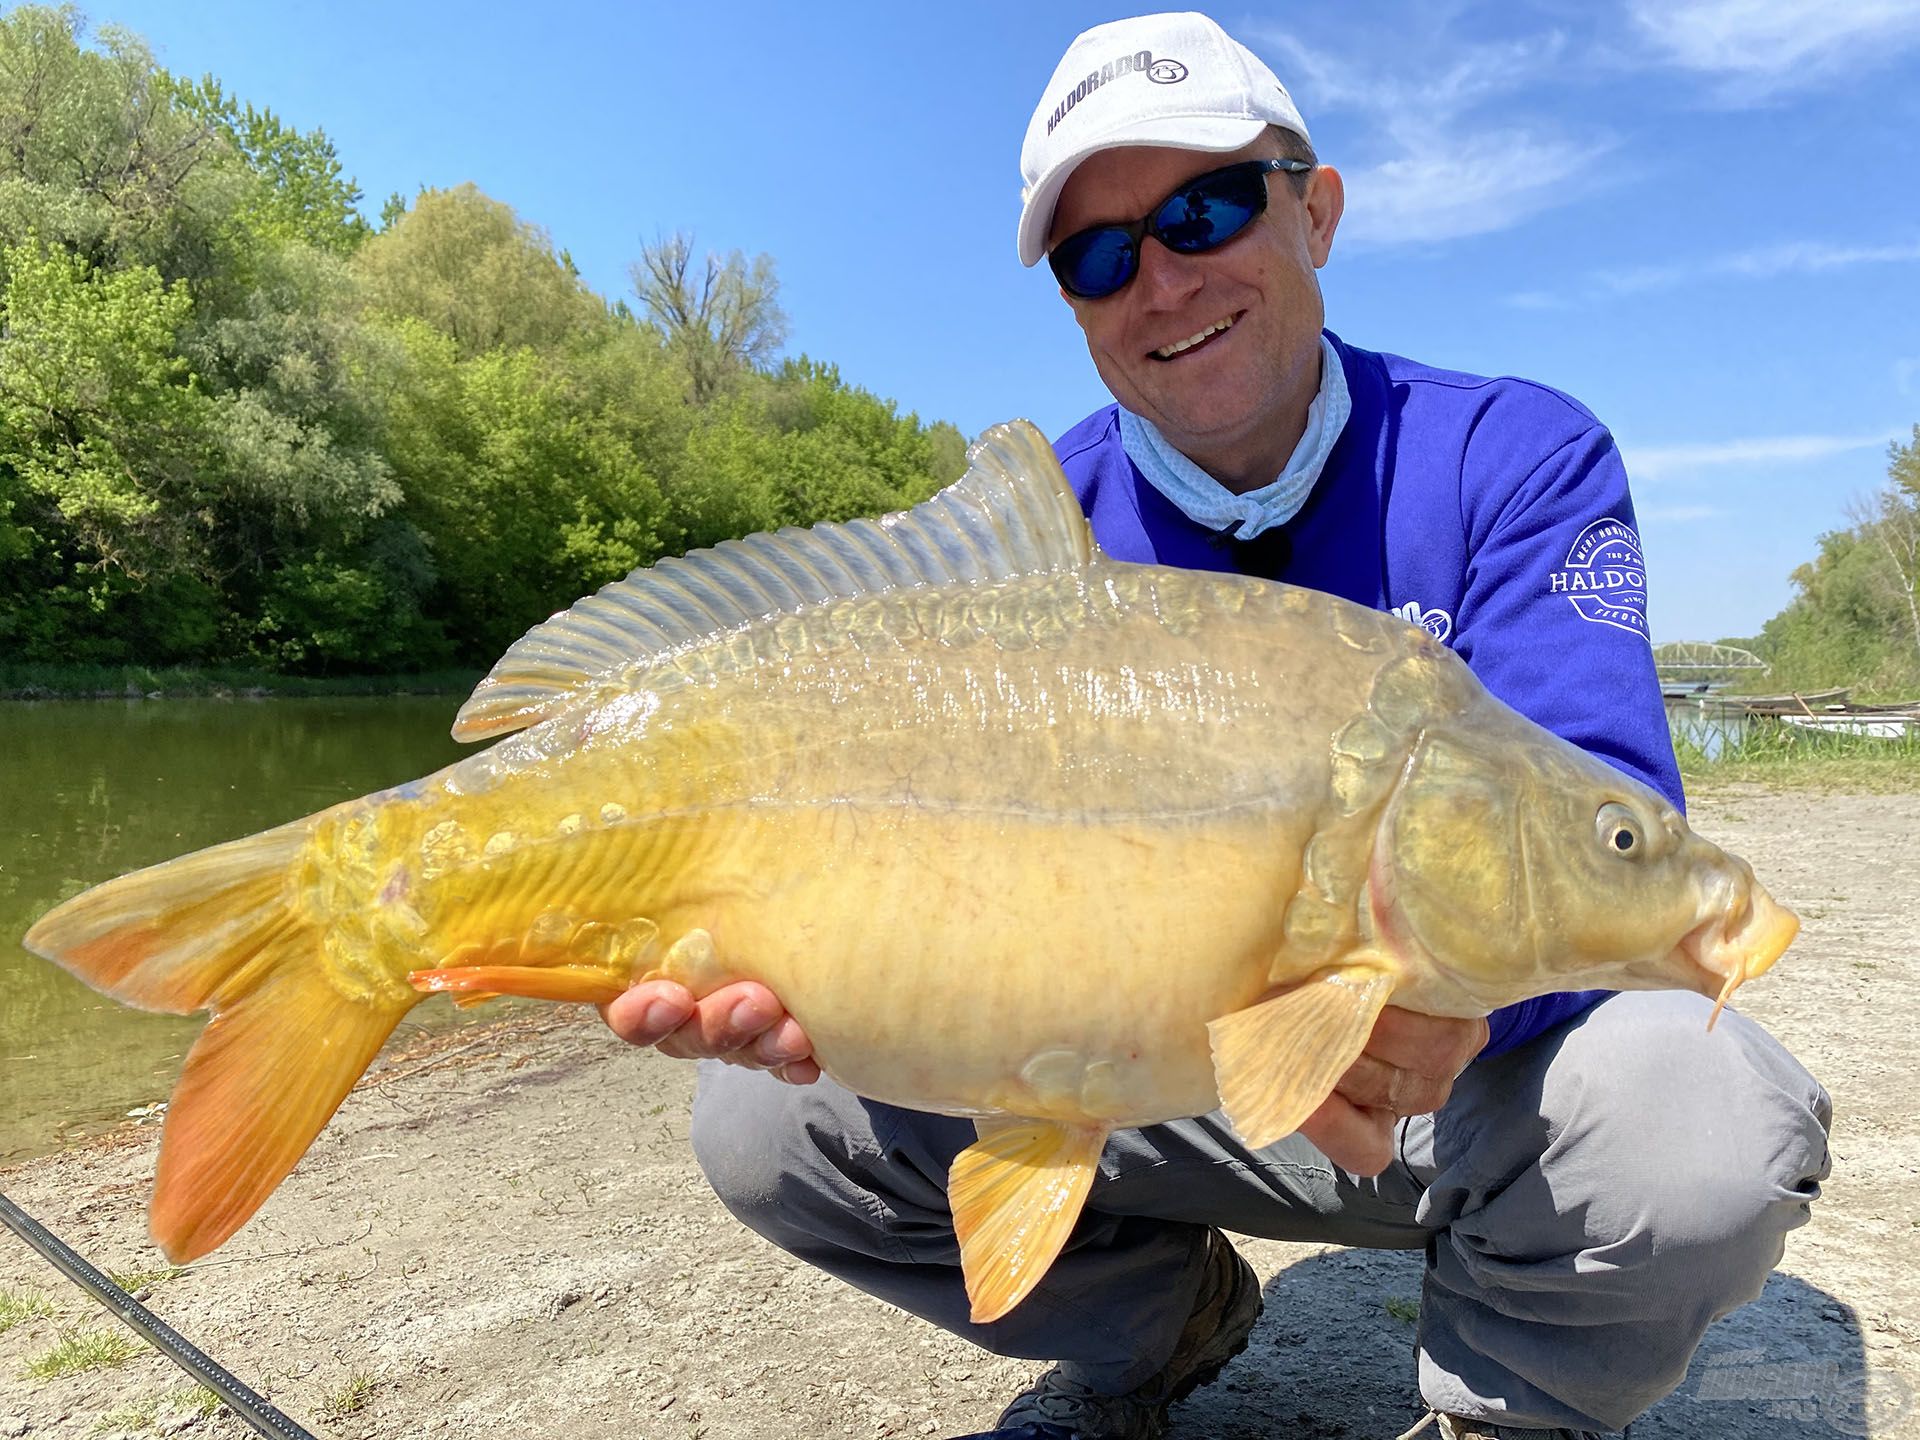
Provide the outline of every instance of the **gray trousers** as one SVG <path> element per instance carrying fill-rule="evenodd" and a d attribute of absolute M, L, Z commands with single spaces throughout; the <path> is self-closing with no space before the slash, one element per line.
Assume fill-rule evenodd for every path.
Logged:
<path fill-rule="evenodd" d="M 973 1123 L 865 1101 L 827 1080 L 799 1088 L 712 1061 L 702 1065 L 691 1133 L 696 1156 L 719 1197 L 738 1218 L 780 1248 L 996 1354 L 1073 1362 L 1111 1394 L 1134 1388 L 1169 1358 L 1199 1285 L 1205 1226 L 1282 1240 L 1426 1250 L 1428 1260 L 1418 1326 L 1420 1391 L 1435 1410 L 1519 1426 L 1617 1430 L 1678 1386 L 1709 1323 L 1757 1295 L 1828 1172 L 1829 1096 L 1760 1026 L 1729 1010 L 1708 1034 L 1708 1001 L 1674 992 L 1620 994 L 1516 1050 L 1469 1065 L 1440 1113 L 1403 1122 L 1399 1158 L 1378 1178 L 1348 1175 L 1298 1135 L 1256 1152 L 1239 1145 L 1220 1114 L 1113 1134 L 1070 1246 L 1028 1300 L 990 1326 L 970 1323 L 945 1185 L 951 1158 L 976 1138 Z"/>

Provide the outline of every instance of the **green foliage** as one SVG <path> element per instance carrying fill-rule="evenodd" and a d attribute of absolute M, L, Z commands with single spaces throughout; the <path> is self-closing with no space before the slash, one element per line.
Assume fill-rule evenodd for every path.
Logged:
<path fill-rule="evenodd" d="M 1768 624 L 1754 645 L 1771 667 L 1765 687 L 1779 690 L 1851 687 L 1856 699 L 1920 697 L 1920 426 L 1911 443 L 1892 448 L 1888 485 L 1869 502 L 1855 507 L 1855 525 L 1820 537 L 1815 559 L 1793 571 L 1796 598 Z"/>
<path fill-rule="evenodd" d="M 140 1353 L 140 1345 L 122 1330 L 86 1327 L 64 1330 L 53 1347 L 28 1361 L 22 1372 L 26 1378 L 50 1379 L 118 1365 Z"/>
<path fill-rule="evenodd" d="M 663 335 L 666 348 L 684 378 L 691 403 L 706 406 L 732 389 L 748 374 L 772 362 L 786 336 L 787 320 L 777 303 L 778 285 L 773 259 L 763 253 L 750 262 L 737 250 L 726 256 L 711 252 L 696 266 L 691 236 L 678 233 L 647 246 L 629 271 L 637 299 Z"/>
<path fill-rule="evenodd" d="M 473 358 L 495 349 L 550 348 L 592 331 L 606 308 L 556 256 L 545 233 L 519 219 L 511 208 L 466 183 L 449 190 L 423 190 L 413 205 L 359 250 L 355 260 L 372 305 L 391 316 L 418 319 L 453 339 L 460 358 Z"/>
<path fill-rule="evenodd" d="M 50 1317 L 53 1313 L 51 1304 L 41 1295 L 0 1289 L 0 1334 L 4 1334 L 19 1324 L 30 1319 Z"/>
<path fill-rule="evenodd" d="M 965 444 L 951 425 L 928 425 L 804 358 L 774 369 L 786 326 L 769 257 L 710 256 L 700 265 L 681 237 L 647 250 L 635 272 L 643 312 L 598 298 L 543 232 L 470 184 L 389 199 L 374 230 L 330 140 L 227 94 L 214 77 L 183 81 L 158 69 L 138 38 L 110 28 L 89 37 L 76 10 L 24 5 L 0 16 L 0 668 L 11 675 L 115 675 L 181 663 L 323 677 L 488 664 L 515 636 L 572 600 L 668 553 L 759 529 L 899 508 L 960 474 Z"/>
<path fill-rule="evenodd" d="M 261 237 L 344 253 L 352 251 L 371 230 L 355 208 L 363 197 L 352 181 L 344 177 L 333 145 L 321 130 L 303 133 L 288 128 L 269 110 L 260 110 L 226 95 L 212 75 L 193 82 L 166 76 L 177 109 L 221 137 L 258 181 L 236 213 L 241 225 Z"/>
<path fill-rule="evenodd" d="M 239 178 L 219 167 L 219 137 L 175 106 L 172 89 L 139 39 L 115 27 L 101 30 L 95 50 L 82 46 L 84 24 L 75 8 L 28 5 L 0 16 L 0 242 L 16 245 L 32 233 L 98 267 L 153 265 L 167 279 L 208 276 L 219 267 L 220 237 L 243 193 Z"/>
<path fill-rule="evenodd" d="M 1769 786 L 1904 792 L 1920 789 L 1920 729 L 1889 738 L 1821 730 L 1768 719 L 1753 720 L 1730 744 L 1708 746 L 1701 735 L 1682 730 L 1675 735 L 1676 758 L 1690 789 L 1698 782 L 1713 784 L 1757 783 Z"/>

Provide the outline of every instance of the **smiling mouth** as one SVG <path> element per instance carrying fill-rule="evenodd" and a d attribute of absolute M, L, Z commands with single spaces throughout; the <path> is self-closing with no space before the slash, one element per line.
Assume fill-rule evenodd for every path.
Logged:
<path fill-rule="evenodd" d="M 1230 315 L 1187 338 L 1158 348 L 1150 352 L 1153 357 L 1163 362 L 1191 352 L 1231 328 L 1240 316 Z"/>

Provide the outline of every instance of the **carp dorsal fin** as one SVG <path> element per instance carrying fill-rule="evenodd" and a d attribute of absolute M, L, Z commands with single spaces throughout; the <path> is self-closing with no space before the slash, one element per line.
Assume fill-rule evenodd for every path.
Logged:
<path fill-rule="evenodd" d="M 1098 555 L 1086 519 L 1045 437 L 1030 422 L 1018 420 L 989 428 L 969 450 L 969 468 L 959 480 L 919 506 L 879 517 L 757 534 L 637 570 L 529 631 L 503 655 L 460 710 L 451 733 L 458 740 L 489 738 L 540 722 L 605 676 L 649 657 L 666 655 L 770 614 L 791 613 L 823 602 L 915 586 L 998 580 L 1085 567 Z"/>

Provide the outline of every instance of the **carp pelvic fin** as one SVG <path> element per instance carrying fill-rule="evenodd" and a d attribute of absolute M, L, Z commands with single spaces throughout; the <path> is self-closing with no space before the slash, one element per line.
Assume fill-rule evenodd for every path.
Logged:
<path fill-rule="evenodd" d="M 1378 1016 L 1394 990 L 1394 978 L 1385 970 L 1362 964 L 1349 964 L 1326 970 L 1253 1006 L 1215 1019 L 1208 1026 L 1218 1089 L 1223 1107 L 1240 1138 L 1253 1149 L 1269 1145 L 1296 1131 L 1323 1102 L 1363 1050 Z"/>
<path fill-rule="evenodd" d="M 1109 1126 L 1070 1126 L 1042 1120 L 995 1118 L 976 1121 L 980 1139 L 955 1158 L 949 1176 L 949 1194 L 973 1322 L 985 1324 L 1002 1317 L 1023 1299 L 1042 1278 L 1067 1241 L 1089 1191 Z"/>
<path fill-rule="evenodd" d="M 1047 441 L 1028 421 L 990 427 L 969 450 L 969 469 L 959 480 L 918 506 L 883 516 L 754 535 L 641 568 L 531 630 L 505 653 L 456 716 L 453 737 L 465 741 L 498 736 L 542 721 L 631 670 L 768 615 L 796 613 L 822 603 L 911 587 L 998 580 L 1079 569 L 1098 558 L 1087 520 Z"/>

